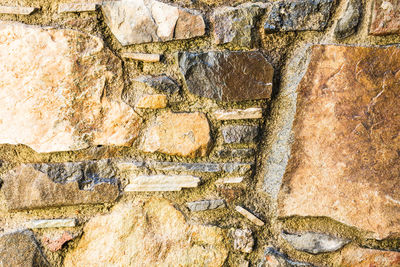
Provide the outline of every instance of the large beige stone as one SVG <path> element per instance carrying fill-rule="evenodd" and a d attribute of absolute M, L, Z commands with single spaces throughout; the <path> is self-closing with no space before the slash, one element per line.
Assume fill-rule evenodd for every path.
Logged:
<path fill-rule="evenodd" d="M 392 234 L 400 234 L 400 111 L 400 88 L 399 83 L 400 71 L 400 49 L 395 47 L 380 48 L 372 47 L 353 47 L 326 45 L 314 46 L 308 69 L 298 88 L 297 112 L 293 126 L 294 142 L 291 149 L 292 153 L 285 173 L 278 204 L 280 216 L 327 216 L 343 223 L 373 232 L 375 237 L 382 238 Z"/>
<path fill-rule="evenodd" d="M 0 143 L 19 144 L 25 144 L 39 152 L 47 152 L 82 149 L 92 145 L 130 145 L 132 141 L 138 134 L 140 120 L 130 107 L 121 100 L 121 95 L 123 88 L 121 61 L 105 48 L 101 39 L 75 30 L 46 28 L 18 23 L 0 21 L 0 107 Z"/>
<path fill-rule="evenodd" d="M 156 151 L 172 155 L 187 156 L 206 156 L 207 151 L 210 140 L 210 127 L 207 119 L 205 115 L 199 112 L 191 113 L 178 113 L 166 112 L 156 118 L 156 120 L 149 126 L 144 135 L 144 139 L 141 147 L 144 152 L 156 152 Z"/>
<path fill-rule="evenodd" d="M 336 256 L 332 262 L 333 266 L 341 266 L 364 267 L 369 267 L 376 266 L 389 267 L 400 266 L 400 252 L 390 251 L 386 251 L 374 249 L 370 249 L 357 247 L 352 245 L 346 247 Z"/>
<path fill-rule="evenodd" d="M 167 200 L 154 198 L 148 201 L 131 203 L 122 203 L 115 207 L 110 214 L 96 217 L 90 220 L 85 226 L 83 235 L 77 246 L 71 253 L 67 254 L 64 262 L 65 267 L 86 266 L 139 266 L 143 267 L 150 266 L 222 266 L 229 252 L 224 243 L 225 234 L 223 230 L 214 226 L 191 225 L 186 222 L 184 216 Z"/>

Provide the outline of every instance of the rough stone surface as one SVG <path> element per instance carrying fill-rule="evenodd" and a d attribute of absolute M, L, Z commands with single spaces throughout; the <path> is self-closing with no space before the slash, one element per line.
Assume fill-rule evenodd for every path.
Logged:
<path fill-rule="evenodd" d="M 61 250 L 64 244 L 73 239 L 77 236 L 67 231 L 64 231 L 62 235 L 54 239 L 54 238 L 46 236 L 43 237 L 42 240 L 43 245 L 52 252 L 55 252 Z"/>
<path fill-rule="evenodd" d="M 249 220 L 255 224 L 259 226 L 263 226 L 264 224 L 264 222 L 262 221 L 253 214 L 247 210 L 240 206 L 236 206 L 235 209 L 238 212 Z"/>
<path fill-rule="evenodd" d="M 245 109 L 225 110 L 218 110 L 214 112 L 213 111 L 213 116 L 218 120 L 232 120 L 253 119 L 258 119 L 262 118 L 262 108 L 247 108 L 249 109 Z"/>
<path fill-rule="evenodd" d="M 130 184 L 125 187 L 125 191 L 128 192 L 153 191 L 179 191 L 183 188 L 197 187 L 200 181 L 200 178 L 194 176 L 184 175 L 153 175 L 149 176 L 142 175 L 130 177 Z"/>
<path fill-rule="evenodd" d="M 400 266 L 400 252 L 376 250 L 372 249 L 361 248 L 353 246 L 348 246 L 343 249 L 333 262 L 333 265 L 338 266 L 366 267 L 375 266 Z"/>
<path fill-rule="evenodd" d="M 195 11 L 181 8 L 161 2 L 153 0 L 123 0 L 119 1 L 105 1 L 102 5 L 102 10 L 105 16 L 105 20 L 111 31 L 121 44 L 125 46 L 128 45 L 153 42 L 160 42 L 178 39 L 187 39 L 204 35 L 205 33 L 205 24 L 202 15 Z"/>
<path fill-rule="evenodd" d="M 345 245 L 350 242 L 350 240 L 339 238 L 326 234 L 322 233 L 308 232 L 296 234 L 286 233 L 282 233 L 282 237 L 288 242 L 297 250 L 304 251 L 313 254 L 328 252 L 332 252 L 337 250 L 341 248 Z"/>
<path fill-rule="evenodd" d="M 26 15 L 30 15 L 39 9 L 35 7 L 30 7 L 12 6 L 0 6 L 0 13 L 3 14 L 7 14 Z"/>
<path fill-rule="evenodd" d="M 400 232 L 400 202 L 399 198 L 400 178 L 400 160 L 398 156 L 400 145 L 399 131 L 400 127 L 400 114 L 398 110 L 400 106 L 398 79 L 400 67 L 400 49 L 393 47 L 384 48 L 319 45 L 313 47 L 309 67 L 298 88 L 297 112 L 293 127 L 294 141 L 278 202 L 278 216 L 327 216 L 343 223 L 374 232 L 376 237 L 381 238 Z"/>
<path fill-rule="evenodd" d="M 178 113 L 166 112 L 156 118 L 156 120 L 149 126 L 144 134 L 144 139 L 141 148 L 144 152 L 159 152 L 173 155 L 194 157 L 197 156 L 205 156 L 207 152 L 209 144 L 211 140 L 210 135 L 210 127 L 207 119 L 205 115 L 199 112 L 191 113 Z"/>
<path fill-rule="evenodd" d="M 233 183 L 233 184 L 237 183 L 241 183 L 243 181 L 244 177 L 224 177 L 226 178 L 221 178 L 216 181 L 215 183 L 218 184 L 229 184 Z"/>
<path fill-rule="evenodd" d="M 147 165 L 150 168 L 162 171 L 180 171 L 201 172 L 210 172 L 208 173 L 219 172 L 221 169 L 220 164 L 216 163 L 191 163 L 169 162 L 148 162 Z"/>
<path fill-rule="evenodd" d="M 76 219 L 70 218 L 68 219 L 52 219 L 36 220 L 30 221 L 25 224 L 27 228 L 33 229 L 44 228 L 52 228 L 71 227 L 75 227 L 76 225 Z"/>
<path fill-rule="evenodd" d="M 161 55 L 159 54 L 138 53 L 137 53 L 125 52 L 120 54 L 123 58 L 127 58 L 140 61 L 147 62 L 152 62 L 150 63 L 159 62 L 161 59 Z"/>
<path fill-rule="evenodd" d="M 4 194 L 7 205 L 10 210 L 16 210 L 38 208 L 54 206 L 61 206 L 83 204 L 94 204 L 115 201 L 119 194 L 118 184 L 113 170 L 109 167 L 107 162 L 98 162 L 64 163 L 23 164 L 11 170 L 2 176 L 4 183 L 2 190 Z"/>
<path fill-rule="evenodd" d="M 265 22 L 264 27 L 266 33 L 280 31 L 308 31 L 312 30 L 316 31 L 320 31 L 324 30 L 329 20 L 332 6 L 334 1 L 332 0 L 284 0 L 280 1 L 274 2 Z"/>
<path fill-rule="evenodd" d="M 240 46 L 250 47 L 254 40 L 254 36 L 256 33 L 256 22 L 258 17 L 262 15 L 266 7 L 266 4 L 260 3 L 247 3 L 234 7 L 220 7 L 215 9 L 211 17 L 211 21 L 213 24 L 213 36 L 216 44 L 220 44 L 231 43 Z"/>
<path fill-rule="evenodd" d="M 251 170 L 253 163 L 242 163 L 235 162 L 231 163 L 226 163 L 222 164 L 222 168 L 224 172 L 231 173 L 245 174 Z"/>
<path fill-rule="evenodd" d="M 230 52 L 227 51 L 223 52 L 193 53 L 185 52 L 178 55 L 180 69 L 185 78 L 187 86 L 190 92 L 196 95 L 221 101 L 238 101 L 258 99 L 266 99 L 270 98 L 272 90 L 272 80 L 274 72 L 273 67 L 260 52 Z"/>
<path fill-rule="evenodd" d="M 252 233 L 253 232 L 249 229 L 233 229 L 230 234 L 231 234 L 233 238 L 234 244 L 233 246 L 235 250 L 238 250 L 245 253 L 251 253 L 255 242 Z"/>
<path fill-rule="evenodd" d="M 142 95 L 138 100 L 135 105 L 136 108 L 151 109 L 161 109 L 166 107 L 168 102 L 167 99 L 166 95 L 158 94 L 154 94 L 150 95 Z"/>
<path fill-rule="evenodd" d="M 234 158 L 238 157 L 242 158 L 246 158 L 254 156 L 255 152 L 256 151 L 252 148 L 248 149 L 224 149 L 217 152 L 217 155 L 221 158 Z"/>
<path fill-rule="evenodd" d="M 97 7 L 101 4 L 99 3 L 61 3 L 59 4 L 58 13 L 77 12 L 85 12 L 96 11 Z"/>
<path fill-rule="evenodd" d="M 372 14 L 372 19 L 370 27 L 370 34 L 377 35 L 384 35 L 391 34 L 400 33 L 400 3 L 396 0 L 374 0 L 374 6 Z"/>
<path fill-rule="evenodd" d="M 264 258 L 258 262 L 256 266 L 259 267 L 284 267 L 303 266 L 312 266 L 314 265 L 308 263 L 302 262 L 294 261 L 289 258 L 284 254 L 275 249 L 275 248 L 270 247 L 265 249 Z"/>
<path fill-rule="evenodd" d="M 224 139 L 224 142 L 229 144 L 234 143 L 248 143 L 255 142 L 257 138 L 258 134 L 258 128 L 257 126 L 245 125 L 228 125 L 230 126 L 226 126 L 222 127 L 222 135 Z"/>
<path fill-rule="evenodd" d="M 136 87 L 141 86 L 140 84 L 148 86 L 159 92 L 165 93 L 168 94 L 172 94 L 177 93 L 180 89 L 180 88 L 176 81 L 166 75 L 162 75 L 158 76 L 140 76 L 133 81 L 138 82 L 133 85 Z"/>
<path fill-rule="evenodd" d="M 64 263 L 66 267 L 79 266 L 180 266 L 202 266 L 217 267 L 222 266 L 229 252 L 224 243 L 224 230 L 211 226 L 191 225 L 186 222 L 184 217 L 169 201 L 162 199 L 152 199 L 146 202 L 134 203 L 122 203 L 115 207 L 110 214 L 96 217 L 92 219 L 85 225 L 84 234 L 74 250 L 66 256 Z"/>
<path fill-rule="evenodd" d="M 5 267 L 48 267 L 49 265 L 47 261 L 44 257 L 36 241 L 32 232 L 26 230 L 10 233 L 4 234 L 0 236 L 0 266 Z"/>
<path fill-rule="evenodd" d="M 82 149 L 92 145 L 130 145 L 133 139 L 137 137 L 140 124 L 140 119 L 129 106 L 121 101 L 121 95 L 123 88 L 122 72 L 120 60 L 105 48 L 101 39 L 75 30 L 45 28 L 17 23 L 0 21 L 0 89 L 0 104 L 2 108 L 0 112 L 0 143 L 19 144 L 25 144 L 39 152 L 47 152 Z"/>
<path fill-rule="evenodd" d="M 225 206 L 225 201 L 222 199 L 216 199 L 212 200 L 203 200 L 191 202 L 186 203 L 186 206 L 191 210 L 189 211 L 195 212 L 209 210 L 213 209 L 224 208 Z"/>
<path fill-rule="evenodd" d="M 360 19 L 362 14 L 362 0 L 348 0 L 347 5 L 341 17 L 338 21 L 334 31 L 336 38 L 341 39 L 348 37 L 355 33 L 359 24 Z"/>

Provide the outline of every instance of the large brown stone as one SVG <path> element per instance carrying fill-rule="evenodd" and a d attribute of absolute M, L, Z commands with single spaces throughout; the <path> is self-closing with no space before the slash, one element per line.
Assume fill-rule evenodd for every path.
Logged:
<path fill-rule="evenodd" d="M 351 245 L 343 249 L 337 257 L 332 262 L 333 266 L 342 266 L 363 267 L 367 267 L 378 266 L 387 267 L 400 266 L 400 252 L 390 251 L 386 251 L 371 249 L 362 248 Z"/>
<path fill-rule="evenodd" d="M 376 237 L 382 238 L 392 233 L 400 233 L 400 111 L 400 88 L 399 84 L 400 70 L 400 48 L 353 47 L 326 45 L 313 46 L 311 59 L 306 73 L 298 87 L 297 111 L 293 127 L 295 137 L 279 198 L 279 216 L 299 215 L 304 216 L 327 216 L 344 223 L 374 232 Z"/>
<path fill-rule="evenodd" d="M 372 19 L 370 27 L 370 33 L 374 35 L 384 35 L 391 34 L 400 33 L 400 2 L 396 0 L 374 0 L 374 7 L 372 13 Z"/>
<path fill-rule="evenodd" d="M 77 246 L 71 253 L 67 254 L 64 263 L 66 267 L 79 266 L 200 266 L 216 267 L 222 266 L 228 254 L 228 251 L 224 242 L 225 235 L 223 230 L 213 226 L 191 225 L 186 222 L 184 217 L 168 200 L 155 198 L 148 201 L 137 201 L 133 203 L 123 203 L 115 207 L 110 214 L 96 217 L 90 220 L 84 228 L 84 234 Z"/>
<path fill-rule="evenodd" d="M 114 177 L 114 171 L 109 168 L 107 163 L 102 164 L 94 162 L 85 162 L 81 163 L 64 163 L 42 164 L 23 164 L 9 171 L 1 177 L 4 183 L 2 187 L 8 209 L 13 210 L 17 210 L 37 208 L 83 204 L 94 204 L 115 201 L 119 194 L 119 190 L 117 181 Z"/>
<path fill-rule="evenodd" d="M 130 145 L 132 141 L 138 134 L 140 120 L 130 107 L 121 100 L 121 93 L 123 89 L 122 69 L 120 60 L 105 48 L 101 39 L 75 30 L 45 28 L 17 23 L 0 21 L 0 107 L 0 143 L 19 144 L 25 144 L 39 152 L 47 152 L 82 149 L 92 145 Z"/>
<path fill-rule="evenodd" d="M 193 156 L 205 156 L 207 152 L 209 144 L 211 140 L 210 135 L 210 127 L 206 116 L 202 113 L 178 113 L 166 112 L 156 118 L 156 119 L 148 128 L 145 132 L 141 148 L 145 152 L 159 152 L 174 155 L 195 157 Z"/>

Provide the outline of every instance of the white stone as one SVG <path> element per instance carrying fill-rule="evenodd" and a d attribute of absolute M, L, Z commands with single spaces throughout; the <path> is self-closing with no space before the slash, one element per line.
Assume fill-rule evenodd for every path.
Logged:
<path fill-rule="evenodd" d="M 213 116 L 218 120 L 231 120 L 252 119 L 258 119 L 262 118 L 262 108 L 247 108 L 249 109 L 244 109 L 224 110 L 218 110 L 213 113 Z"/>
<path fill-rule="evenodd" d="M 197 187 L 200 181 L 200 178 L 194 176 L 184 175 L 154 175 L 148 176 L 140 175 L 142 176 L 130 177 L 130 183 L 125 188 L 125 192 L 144 191 L 179 191 L 183 188 Z"/>
<path fill-rule="evenodd" d="M 141 53 L 137 53 L 123 52 L 125 53 L 121 53 L 121 55 L 123 58 L 127 58 L 140 61 L 149 62 L 159 62 L 161 58 L 161 55 L 159 54 L 151 54 Z"/>
<path fill-rule="evenodd" d="M 221 178 L 216 181 L 215 183 L 218 184 L 224 184 L 237 183 L 241 183 L 243 181 L 244 177 L 224 177 L 226 178 Z"/>
<path fill-rule="evenodd" d="M 78 12 L 85 12 L 96 11 L 97 7 L 101 4 L 99 3 L 61 3 L 59 4 L 58 13 Z"/>
<path fill-rule="evenodd" d="M 262 221 L 254 215 L 247 210 L 240 206 L 236 206 L 235 209 L 238 212 L 249 220 L 255 224 L 259 226 L 263 226 L 264 224 L 264 222 Z"/>
<path fill-rule="evenodd" d="M 38 220 L 34 220 L 26 223 L 26 227 L 31 229 L 38 228 L 52 228 L 71 227 L 75 227 L 76 225 L 76 219 L 72 218 L 67 218 L 69 219 L 52 219 Z"/>
<path fill-rule="evenodd" d="M 29 15 L 33 13 L 35 11 L 39 9 L 35 7 L 28 7 L 10 6 L 0 6 L 0 13 L 3 14 L 8 14 L 25 15 Z"/>

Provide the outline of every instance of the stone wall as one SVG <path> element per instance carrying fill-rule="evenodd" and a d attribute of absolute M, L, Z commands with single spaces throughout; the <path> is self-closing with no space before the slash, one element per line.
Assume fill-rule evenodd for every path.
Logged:
<path fill-rule="evenodd" d="M 400 4 L 394 0 L 280 0 L 276 1 L 214 0 L 132 0 L 67 2 L 63 0 L 0 0 L 0 266 L 292 266 L 400 266 L 400 82 L 400 19 Z"/>

